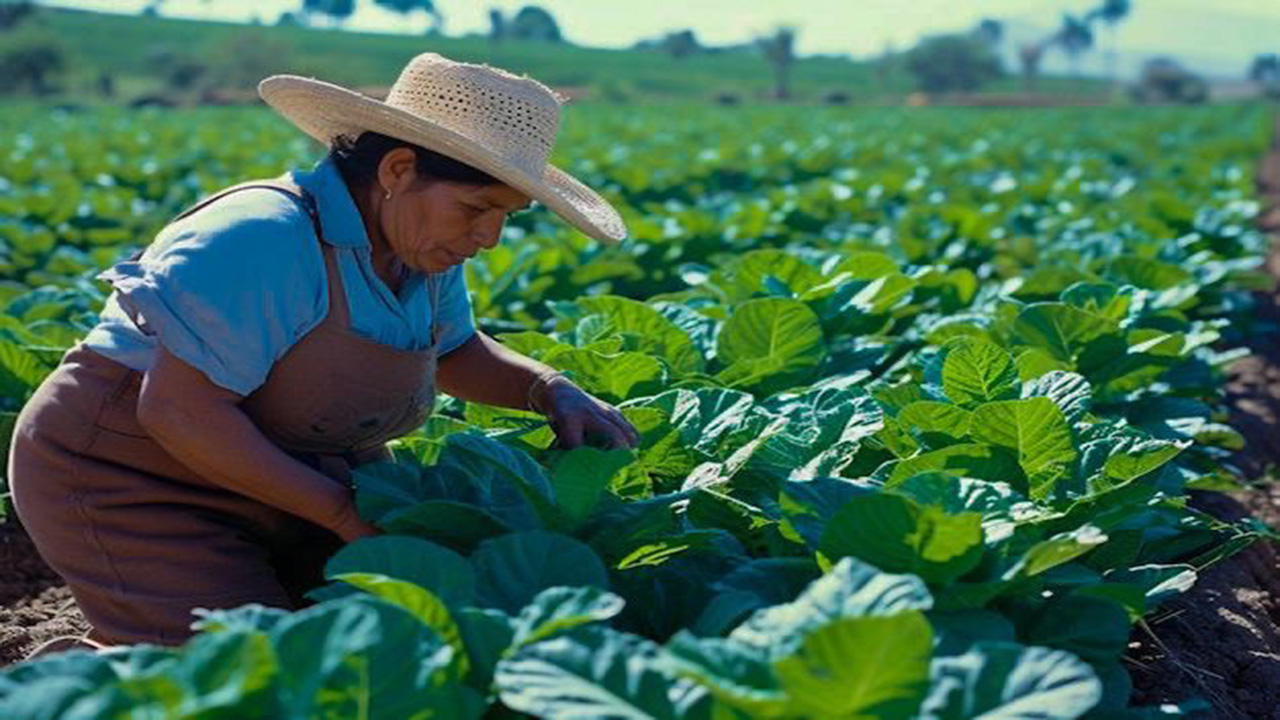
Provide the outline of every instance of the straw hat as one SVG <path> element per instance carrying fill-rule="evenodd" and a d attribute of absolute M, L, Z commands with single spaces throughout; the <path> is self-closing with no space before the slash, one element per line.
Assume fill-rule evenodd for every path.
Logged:
<path fill-rule="evenodd" d="M 257 88 L 264 101 L 306 133 L 328 145 L 339 135 L 357 136 L 364 131 L 373 131 L 436 151 L 484 171 L 542 203 L 589 236 L 604 241 L 616 241 L 626 236 L 626 229 L 616 210 L 595 192 L 548 162 L 559 125 L 560 101 L 548 87 L 534 80 L 484 65 L 455 62 L 432 52 L 413 57 L 392 87 L 385 103 L 328 82 L 291 75 L 274 75 L 263 80 Z"/>

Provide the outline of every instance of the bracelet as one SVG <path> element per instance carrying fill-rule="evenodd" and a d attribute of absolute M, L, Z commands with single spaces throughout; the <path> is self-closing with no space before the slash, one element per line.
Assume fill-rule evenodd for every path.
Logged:
<path fill-rule="evenodd" d="M 530 384 L 526 396 L 525 410 L 547 415 L 543 410 L 537 407 L 534 401 L 534 396 L 536 392 L 556 378 L 568 378 L 561 371 L 555 370 L 551 370 L 539 374 Z"/>

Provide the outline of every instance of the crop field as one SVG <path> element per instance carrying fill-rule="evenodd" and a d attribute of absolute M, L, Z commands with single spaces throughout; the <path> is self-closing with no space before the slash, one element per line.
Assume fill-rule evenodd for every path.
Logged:
<path fill-rule="evenodd" d="M 53 655 L 0 671 L 0 717 L 312 717 L 923 718 L 1162 718 L 1192 715 L 1207 704 L 1189 696 L 1160 706 L 1133 703 L 1129 639 L 1217 563 L 1276 533 L 1257 520 L 1222 521 L 1188 504 L 1188 492 L 1241 487 L 1232 458 L 1244 439 L 1226 420 L 1224 374 L 1256 326 L 1249 290 L 1269 289 L 1255 170 L 1271 142 L 1275 116 L 1262 106 L 1024 111 L 785 108 L 711 109 L 571 107 L 557 146 L 559 163 L 622 207 L 632 238 L 602 247 L 537 210 L 511 218 L 503 244 L 467 263 L 478 323 L 513 348 L 565 371 L 587 390 L 620 406 L 644 436 L 638 450 L 558 449 L 540 416 L 446 399 L 424 428 L 392 444 L 397 461 L 357 470 L 359 510 L 388 534 L 351 543 L 331 560 L 314 606 L 293 613 L 255 606 L 201 613 L 201 633 L 182 648 L 143 647 Z M 232 183 L 311 165 L 321 150 L 266 110 L 7 112 L 0 125 L 0 408 L 8 422 L 64 351 L 93 326 L 106 288 L 92 279 L 198 197 Z"/>

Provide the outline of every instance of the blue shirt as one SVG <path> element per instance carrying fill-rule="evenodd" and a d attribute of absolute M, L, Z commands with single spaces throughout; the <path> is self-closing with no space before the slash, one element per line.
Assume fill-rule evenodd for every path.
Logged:
<path fill-rule="evenodd" d="M 147 370 L 153 365 L 157 342 L 220 386 L 246 396 L 264 382 L 275 361 L 327 316 L 328 290 L 323 258 L 310 216 L 294 199 L 272 189 L 246 189 L 226 196 L 190 216 L 165 226 L 140 260 L 122 262 L 98 275 L 116 288 L 105 305 L 98 324 L 83 341 L 90 348 L 135 370 Z M 432 308 L 424 273 L 413 273 L 394 294 L 375 273 L 370 258 L 371 246 L 359 211 L 334 163 L 327 157 L 309 171 L 293 171 L 293 180 L 316 198 L 324 238 L 334 247 L 355 333 L 401 350 L 430 347 L 432 317 L 438 317 L 441 355 L 457 348 L 476 333 L 461 264 L 441 273 L 439 308 Z M 145 333 L 134 324 L 120 303 L 134 307 L 153 336 Z"/>

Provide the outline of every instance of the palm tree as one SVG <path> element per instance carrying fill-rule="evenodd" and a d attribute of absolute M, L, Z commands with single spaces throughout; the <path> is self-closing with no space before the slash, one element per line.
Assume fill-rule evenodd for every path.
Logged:
<path fill-rule="evenodd" d="M 1255 57 L 1248 74 L 1249 79 L 1259 85 L 1266 96 L 1276 99 L 1280 99 L 1280 55 L 1274 54 L 1264 54 Z"/>
<path fill-rule="evenodd" d="M 1001 21 L 985 17 L 973 31 L 973 36 L 985 44 L 993 47 L 999 44 L 1004 35 L 1004 26 Z"/>
<path fill-rule="evenodd" d="M 1057 42 L 1070 58 L 1073 76 L 1079 76 L 1079 56 L 1094 45 L 1094 36 L 1087 19 L 1078 18 L 1070 14 L 1063 14 L 1063 24 L 1057 36 Z"/>
<path fill-rule="evenodd" d="M 763 53 L 774 69 L 775 79 L 775 85 L 774 98 L 780 100 L 785 100 L 789 98 L 788 82 L 790 67 L 794 59 L 794 44 L 796 32 L 793 28 L 784 27 L 778 29 L 773 35 L 759 39 L 758 43 Z"/>
<path fill-rule="evenodd" d="M 328 15 L 339 26 L 354 13 L 355 0 L 303 0 L 302 12 L 309 20 L 315 14 Z"/>
<path fill-rule="evenodd" d="M 432 0 L 374 0 L 375 4 L 383 6 L 393 11 L 406 16 L 418 9 L 425 10 L 432 19 L 433 30 L 438 33 L 443 32 L 444 18 Z"/>
<path fill-rule="evenodd" d="M 1020 63 L 1024 79 L 1024 90 L 1031 92 L 1035 90 L 1040 66 L 1045 51 L 1057 38 L 1057 33 L 1039 41 L 1028 42 L 1019 46 L 1018 50 Z"/>
<path fill-rule="evenodd" d="M 1116 26 L 1130 14 L 1132 6 L 1130 0 L 1104 0 L 1103 4 L 1086 15 L 1086 22 L 1091 22 L 1096 19 L 1105 23 L 1108 29 L 1109 40 L 1106 58 L 1107 68 L 1106 72 L 1114 90 L 1117 84 L 1116 55 Z"/>

